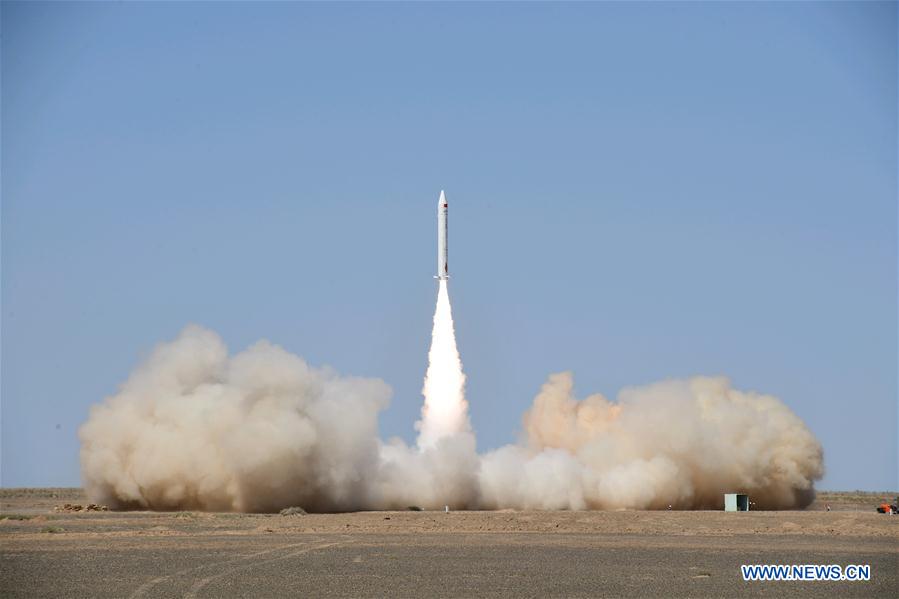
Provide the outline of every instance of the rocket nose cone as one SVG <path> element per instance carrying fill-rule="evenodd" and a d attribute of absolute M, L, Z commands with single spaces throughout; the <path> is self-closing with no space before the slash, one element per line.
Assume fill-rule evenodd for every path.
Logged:
<path fill-rule="evenodd" d="M 446 201 L 445 194 L 443 190 L 441 190 L 440 195 L 438 200 L 438 204 L 440 205 L 445 203 Z"/>

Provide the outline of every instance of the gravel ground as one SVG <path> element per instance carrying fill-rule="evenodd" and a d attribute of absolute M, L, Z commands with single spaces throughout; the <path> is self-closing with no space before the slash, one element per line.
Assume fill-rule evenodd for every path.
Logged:
<path fill-rule="evenodd" d="M 836 511 L 755 512 L 734 514 L 719 512 L 539 512 L 527 511 L 467 512 L 370 512 L 318 515 L 297 515 L 124 512 L 52 512 L 53 506 L 85 500 L 73 490 L 1 491 L 0 503 L 0 597 L 199 597 L 246 596 L 405 597 L 525 597 L 664 596 L 685 597 L 760 596 L 899 597 L 899 517 L 874 514 L 867 497 L 842 503 Z M 871 564 L 871 582 L 743 582 L 739 566 L 746 563 L 819 564 Z"/>

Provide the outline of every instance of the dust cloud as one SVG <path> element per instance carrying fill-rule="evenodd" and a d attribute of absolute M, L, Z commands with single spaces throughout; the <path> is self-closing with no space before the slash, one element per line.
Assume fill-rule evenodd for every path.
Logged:
<path fill-rule="evenodd" d="M 80 431 L 83 484 L 91 500 L 118 509 L 273 512 L 292 505 L 319 512 L 406 508 L 501 509 L 688 509 L 721 508 L 723 492 L 746 492 L 763 509 L 799 508 L 814 499 L 813 483 L 823 475 L 822 447 L 800 419 L 776 397 L 733 389 L 726 378 L 698 377 L 624 389 L 614 402 L 595 394 L 580 400 L 573 396 L 573 376 L 566 372 L 551 375 L 525 414 L 521 442 L 479 456 L 464 393 L 465 378 L 455 338 L 446 282 L 441 280 L 423 394 L 425 398 L 415 447 L 398 440 L 380 441 L 377 424 L 378 413 L 386 407 L 392 390 L 381 380 L 342 376 L 330 369 L 312 367 L 301 358 L 264 340 L 232 356 L 217 333 L 190 325 L 175 340 L 158 346 L 113 396 L 94 406 Z"/>

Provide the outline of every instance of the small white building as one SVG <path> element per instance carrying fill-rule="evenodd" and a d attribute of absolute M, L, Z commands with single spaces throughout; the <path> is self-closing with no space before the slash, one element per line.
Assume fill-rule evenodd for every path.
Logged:
<path fill-rule="evenodd" d="M 730 493 L 724 495 L 724 510 L 728 512 L 741 511 L 749 511 L 749 496 L 745 494 L 734 494 Z"/>

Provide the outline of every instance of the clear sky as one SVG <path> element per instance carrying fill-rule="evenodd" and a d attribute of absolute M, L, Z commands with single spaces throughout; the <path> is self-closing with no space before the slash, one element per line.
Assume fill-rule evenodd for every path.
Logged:
<path fill-rule="evenodd" d="M 234 352 L 263 337 L 341 373 L 381 377 L 395 389 L 392 403 L 381 419 L 382 435 L 414 439 L 435 299 L 435 203 L 442 187 L 450 201 L 450 290 L 480 450 L 515 441 L 522 414 L 549 373 L 573 369 L 579 395 L 696 374 L 728 374 L 737 388 L 776 394 L 805 421 L 823 443 L 827 473 L 821 489 L 897 489 L 897 8 L 895 3 L 435 4 L 133 3 L 2 3 L 2 486 L 79 485 L 77 430 L 92 404 L 113 393 L 140 359 L 192 321 L 219 331 Z"/>

